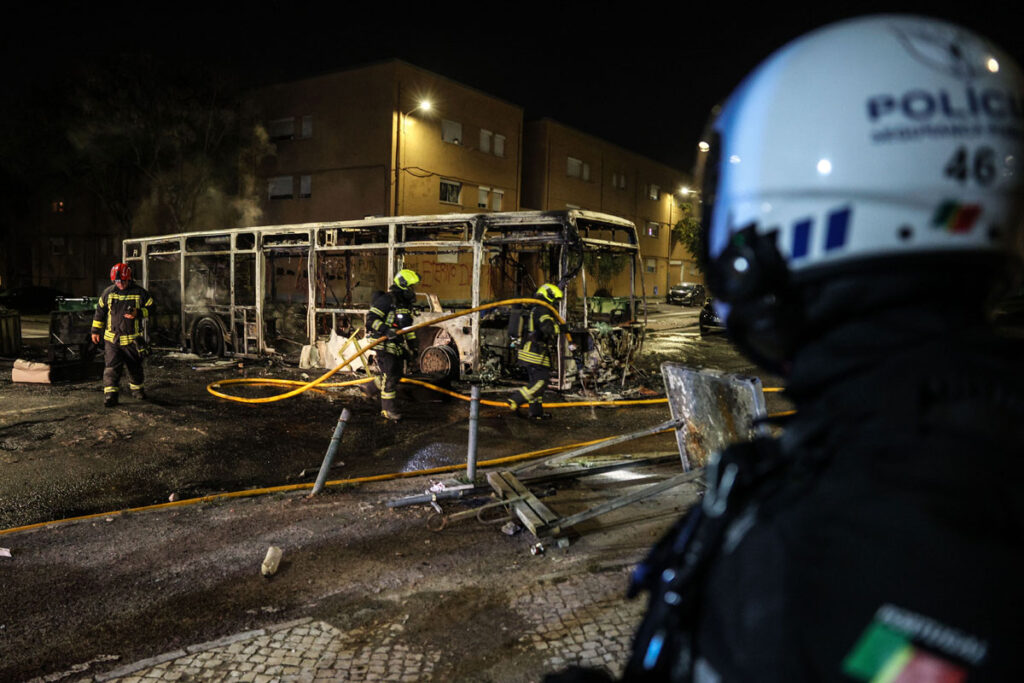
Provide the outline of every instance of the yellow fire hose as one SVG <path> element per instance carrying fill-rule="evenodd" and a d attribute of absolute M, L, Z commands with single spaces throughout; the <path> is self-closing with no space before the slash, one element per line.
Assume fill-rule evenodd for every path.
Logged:
<path fill-rule="evenodd" d="M 311 389 L 351 386 L 373 381 L 371 377 L 337 383 L 324 383 L 327 379 L 377 345 L 387 340 L 384 336 L 359 349 L 358 353 L 314 380 L 307 382 L 266 378 L 251 378 L 220 380 L 207 385 L 207 391 L 216 397 L 242 403 L 257 404 L 274 402 L 295 396 Z M 551 310 L 560 323 L 566 325 L 565 321 L 553 306 L 539 299 L 527 298 L 516 298 L 494 302 L 419 323 L 397 331 L 400 335 L 448 320 L 504 305 L 519 303 L 540 304 Z M 292 390 L 272 396 L 259 398 L 246 398 L 227 394 L 217 390 L 221 387 L 233 384 L 295 386 Z M 649 405 L 668 402 L 667 398 L 606 401 L 584 401 L 542 404 L 546 409 L 571 407 Z M 469 402 L 471 397 L 418 380 L 403 378 L 402 382 L 418 385 Z M 508 408 L 508 403 L 481 399 L 480 403 L 487 406 Z M 781 391 L 781 388 L 764 388 L 765 392 Z"/>

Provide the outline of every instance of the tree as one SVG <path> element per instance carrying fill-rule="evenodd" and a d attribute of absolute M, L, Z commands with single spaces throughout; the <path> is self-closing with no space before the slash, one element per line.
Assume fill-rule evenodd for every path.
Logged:
<path fill-rule="evenodd" d="M 584 266 L 587 272 L 593 275 L 597 283 L 598 290 L 602 289 L 610 290 L 613 279 L 625 269 L 632 255 L 612 252 L 598 252 L 594 251 L 584 253 Z"/>
<path fill-rule="evenodd" d="M 266 134 L 238 93 L 219 74 L 181 64 L 163 64 L 135 55 L 85 70 L 73 91 L 66 134 L 74 152 L 66 172 L 86 185 L 103 203 L 126 234 L 144 235 L 190 231 L 199 228 L 250 223 L 259 215 L 252 176 L 258 160 L 272 151 Z"/>
<path fill-rule="evenodd" d="M 678 205 L 683 216 L 672 226 L 670 240 L 672 250 L 681 243 L 694 259 L 696 266 L 699 271 L 701 261 L 698 257 L 701 252 L 701 238 L 700 219 L 694 215 L 694 204 L 689 202 Z"/>

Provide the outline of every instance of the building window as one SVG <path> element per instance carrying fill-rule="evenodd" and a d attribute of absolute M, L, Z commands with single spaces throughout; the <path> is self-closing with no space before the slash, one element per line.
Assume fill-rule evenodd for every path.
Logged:
<path fill-rule="evenodd" d="M 313 132 L 313 119 L 312 115 L 304 115 L 301 120 L 301 132 L 299 136 L 300 139 L 311 139 Z"/>
<path fill-rule="evenodd" d="M 648 237 L 657 238 L 659 234 L 659 224 L 656 222 L 648 221 L 646 224 L 646 234 Z"/>
<path fill-rule="evenodd" d="M 567 168 L 567 175 L 571 177 L 579 178 L 585 181 L 589 181 L 590 177 L 590 167 L 588 163 L 572 157 L 568 157 Z"/>
<path fill-rule="evenodd" d="M 652 258 L 647 258 L 645 265 L 645 269 L 647 273 L 655 273 L 657 269 L 657 264 L 656 259 Z"/>
<path fill-rule="evenodd" d="M 505 142 L 506 138 L 504 135 L 496 134 L 494 137 L 494 156 L 505 158 Z"/>
<path fill-rule="evenodd" d="M 489 199 L 490 188 L 480 186 L 478 190 L 478 208 L 487 208 Z"/>
<path fill-rule="evenodd" d="M 504 190 L 493 190 L 492 199 L 492 210 L 497 211 L 501 211 L 502 209 Z"/>
<path fill-rule="evenodd" d="M 462 138 L 462 123 L 443 119 L 442 122 L 442 139 L 446 142 L 457 145 L 461 144 Z"/>
<path fill-rule="evenodd" d="M 289 199 L 293 197 L 294 191 L 294 180 L 292 176 L 279 176 L 270 179 L 268 184 L 269 186 L 269 197 L 271 200 L 280 199 Z"/>
<path fill-rule="evenodd" d="M 462 184 L 458 182 L 446 180 L 440 180 L 440 193 L 439 198 L 442 203 L 455 204 L 460 204 L 460 197 Z"/>
<path fill-rule="evenodd" d="M 492 146 L 493 132 L 485 129 L 480 129 L 480 143 L 479 148 L 481 152 L 490 153 Z"/>
<path fill-rule="evenodd" d="M 300 187 L 299 198 L 311 198 L 312 194 L 311 189 L 311 175 L 302 175 L 300 178 Z"/>
<path fill-rule="evenodd" d="M 648 185 L 648 198 L 654 200 L 658 200 L 660 196 L 660 186 L 653 184 Z"/>
<path fill-rule="evenodd" d="M 626 178 L 625 174 L 620 172 L 612 173 L 612 185 L 614 188 L 622 190 L 626 189 Z"/>
<path fill-rule="evenodd" d="M 66 208 L 64 200 L 58 200 L 53 202 L 52 203 L 52 213 L 64 213 Z"/>
<path fill-rule="evenodd" d="M 271 141 L 290 140 L 294 138 L 295 134 L 295 124 L 294 117 L 272 120 L 268 124 L 268 133 Z"/>

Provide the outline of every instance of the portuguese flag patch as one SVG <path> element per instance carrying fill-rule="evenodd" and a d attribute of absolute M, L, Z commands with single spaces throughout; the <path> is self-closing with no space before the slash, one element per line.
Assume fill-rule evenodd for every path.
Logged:
<path fill-rule="evenodd" d="M 967 672 L 963 666 L 916 647 L 904 633 L 876 621 L 869 625 L 843 662 L 843 671 L 855 679 L 872 683 L 961 683 L 966 680 Z"/>

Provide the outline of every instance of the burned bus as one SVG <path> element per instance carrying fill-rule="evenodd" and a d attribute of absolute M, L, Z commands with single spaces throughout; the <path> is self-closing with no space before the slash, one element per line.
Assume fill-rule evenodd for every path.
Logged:
<path fill-rule="evenodd" d="M 643 340 L 646 316 L 636 227 L 628 220 L 597 212 L 564 210 L 367 218 L 363 220 L 256 227 L 187 233 L 125 240 L 123 257 L 156 300 L 149 322 L 149 338 L 155 346 L 173 347 L 199 354 L 253 357 L 272 355 L 310 367 L 333 367 L 365 346 L 361 329 L 375 291 L 387 289 L 395 273 L 409 267 L 421 275 L 417 323 L 490 302 L 531 296 L 543 282 L 560 283 L 566 293 L 560 310 L 585 353 L 574 358 L 560 349 L 558 384 L 565 389 L 577 379 L 601 382 L 624 375 Z M 502 306 L 438 323 L 418 332 L 422 373 L 457 378 L 496 379 L 514 372 L 515 358 L 509 346 L 508 322 L 513 307 Z M 360 357 L 350 367 L 357 371 L 369 358 Z"/>

